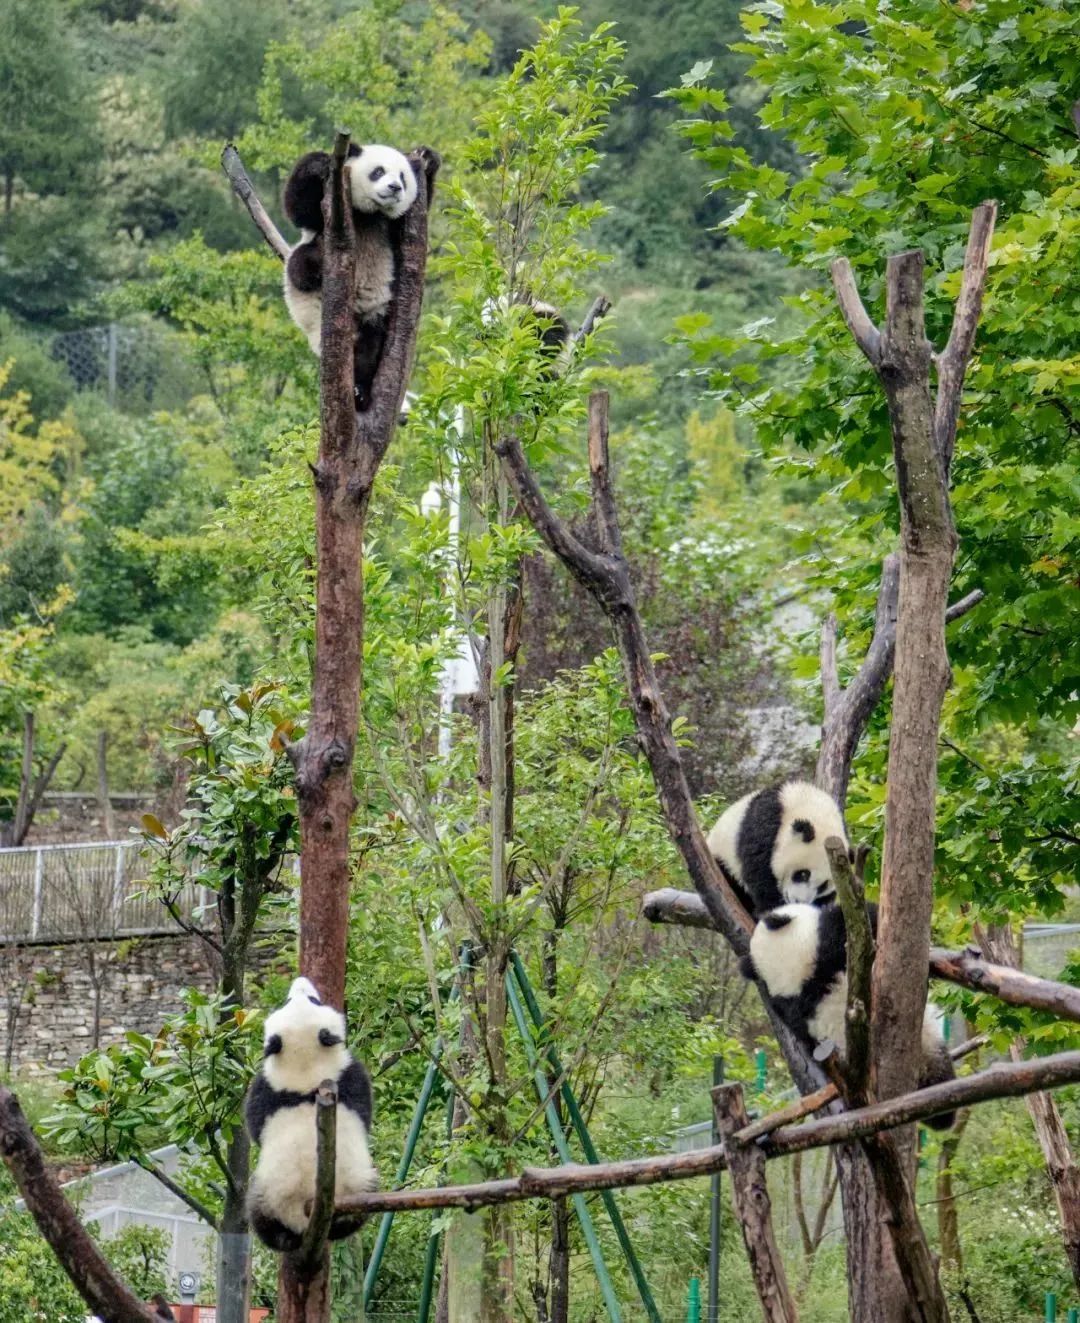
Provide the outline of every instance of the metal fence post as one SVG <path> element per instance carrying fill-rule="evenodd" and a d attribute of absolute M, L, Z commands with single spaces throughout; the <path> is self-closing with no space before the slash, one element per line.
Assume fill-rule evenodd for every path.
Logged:
<path fill-rule="evenodd" d="M 35 853 L 33 898 L 31 924 L 31 937 L 36 938 L 40 935 L 41 921 L 42 916 L 43 868 L 44 859 L 43 850 L 39 848 Z"/>

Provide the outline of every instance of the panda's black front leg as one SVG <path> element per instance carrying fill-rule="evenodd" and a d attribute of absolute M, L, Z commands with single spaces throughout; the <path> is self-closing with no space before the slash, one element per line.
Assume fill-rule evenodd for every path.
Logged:
<path fill-rule="evenodd" d="M 355 406 L 358 412 L 366 412 L 371 403 L 371 388 L 386 342 L 386 318 L 359 319 L 354 342 L 354 386 Z"/>

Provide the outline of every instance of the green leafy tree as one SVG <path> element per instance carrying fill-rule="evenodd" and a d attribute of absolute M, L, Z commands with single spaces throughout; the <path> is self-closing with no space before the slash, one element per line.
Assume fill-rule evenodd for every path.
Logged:
<path fill-rule="evenodd" d="M 1080 91 L 1076 46 L 1080 17 L 1055 5 L 1026 0 L 966 7 L 918 3 L 887 13 L 862 3 L 748 10 L 742 50 L 767 94 L 760 120 L 788 135 L 806 162 L 799 172 L 780 171 L 733 142 L 725 95 L 697 81 L 673 94 L 688 116 L 683 132 L 715 172 L 716 185 L 742 197 L 724 226 L 747 245 L 778 250 L 814 277 L 778 322 L 762 321 L 738 336 L 722 334 L 697 317 L 683 323 L 703 373 L 740 415 L 753 415 L 762 444 L 773 453 L 812 450 L 814 470 L 837 488 L 823 515 L 834 544 L 860 559 L 831 576 L 821 557 L 816 565 L 843 608 L 863 610 L 879 558 L 894 542 L 896 521 L 886 408 L 841 321 L 823 272 L 841 254 L 851 260 L 873 308 L 882 297 L 880 276 L 887 253 L 915 245 L 927 253 L 927 269 L 944 273 L 927 287 L 931 338 L 941 341 L 955 294 L 970 209 L 986 196 L 998 199 L 1000 216 L 975 363 L 969 374 L 955 464 L 954 499 L 960 543 L 956 591 L 982 586 L 988 600 L 950 636 L 954 683 L 946 708 L 938 887 L 958 902 L 978 901 L 989 916 L 1058 908 L 1061 886 L 1076 874 L 1078 843 L 1067 822 L 1075 819 L 1076 742 L 1068 737 L 1079 711 L 1075 656 L 1078 607 L 1067 567 L 1076 560 L 1080 522 L 1071 457 L 1080 413 L 1074 344 L 1075 302 L 1071 275 L 1080 253 L 1078 146 L 1072 112 Z M 855 820 L 876 823 L 882 796 L 870 781 L 880 764 L 877 753 L 864 766 L 854 803 Z"/>

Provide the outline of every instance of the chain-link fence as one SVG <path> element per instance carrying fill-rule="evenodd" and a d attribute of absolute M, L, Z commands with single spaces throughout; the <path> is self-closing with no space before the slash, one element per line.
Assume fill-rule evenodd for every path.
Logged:
<path fill-rule="evenodd" d="M 98 391 L 113 405 L 135 412 L 143 412 L 152 407 L 163 408 L 170 407 L 186 398 L 196 386 L 194 370 L 183 355 L 177 352 L 176 337 L 165 327 L 150 321 L 126 324 L 116 322 L 57 333 L 52 337 L 50 351 L 53 358 L 62 364 L 78 390 Z"/>

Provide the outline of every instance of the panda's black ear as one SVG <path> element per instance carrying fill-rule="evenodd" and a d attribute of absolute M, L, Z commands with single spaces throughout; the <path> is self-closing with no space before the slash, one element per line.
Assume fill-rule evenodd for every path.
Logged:
<path fill-rule="evenodd" d="M 741 957 L 739 964 L 739 970 L 742 976 L 749 980 L 753 980 L 756 976 L 756 972 L 752 957 L 748 955 Z"/>
<path fill-rule="evenodd" d="M 773 911 L 765 914 L 762 918 L 761 921 L 769 931 L 778 931 L 789 925 L 792 921 L 792 915 L 778 911 Z"/>
<path fill-rule="evenodd" d="M 331 1029 L 325 1027 L 319 1030 L 318 1040 L 321 1045 L 328 1048 L 341 1044 L 343 1040 L 340 1036 L 334 1033 Z"/>
<path fill-rule="evenodd" d="M 264 1057 L 268 1057 L 280 1053 L 283 1048 L 283 1042 L 280 1034 L 272 1034 L 266 1041 L 264 1045 Z"/>

